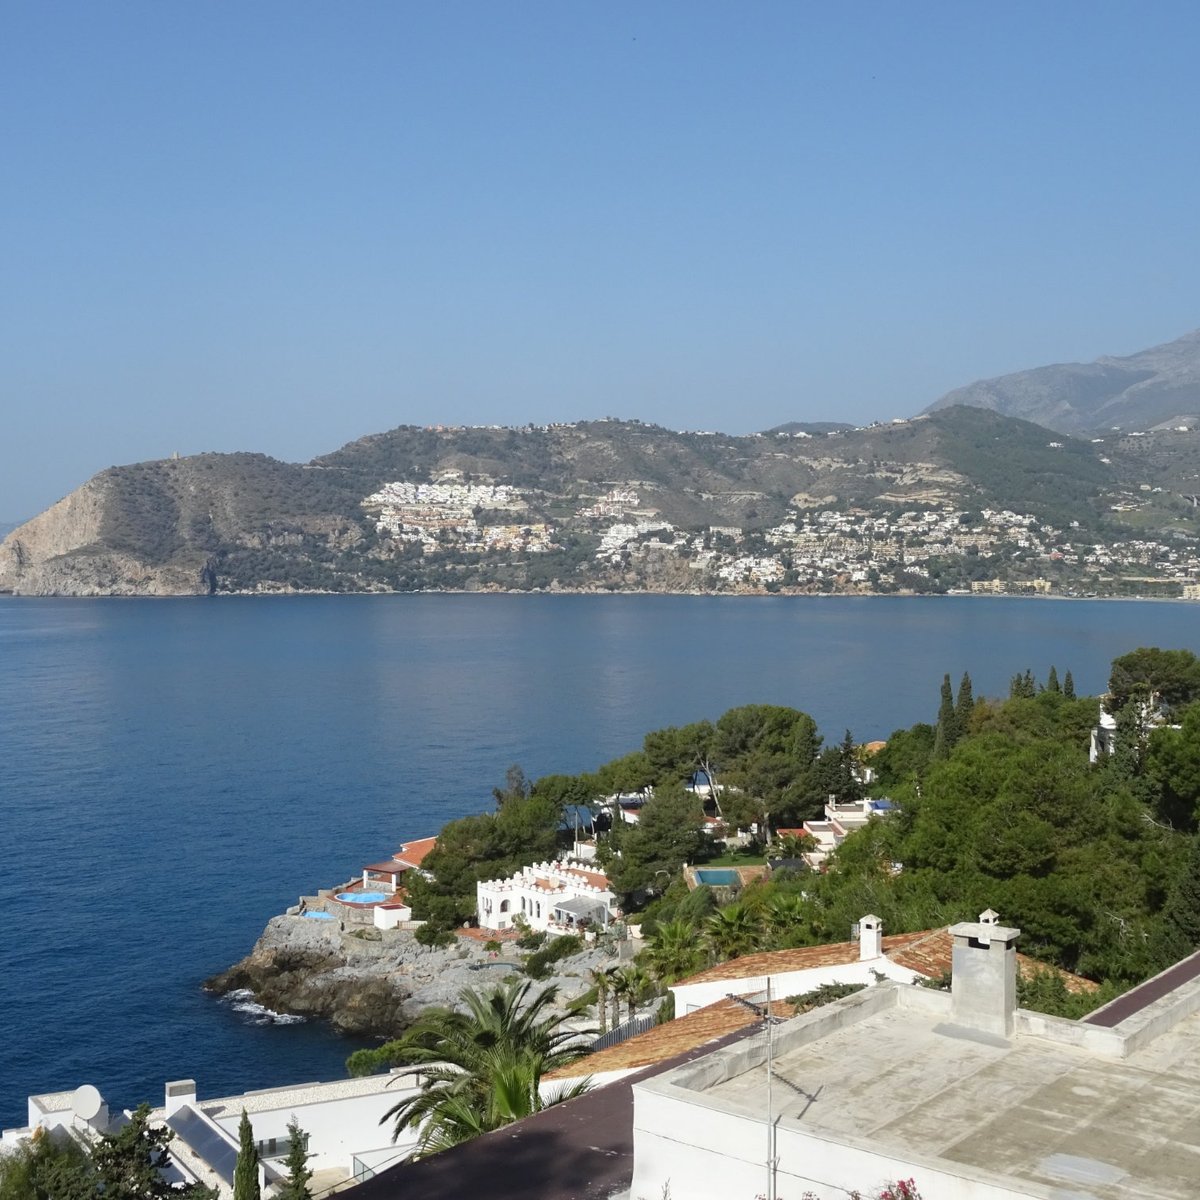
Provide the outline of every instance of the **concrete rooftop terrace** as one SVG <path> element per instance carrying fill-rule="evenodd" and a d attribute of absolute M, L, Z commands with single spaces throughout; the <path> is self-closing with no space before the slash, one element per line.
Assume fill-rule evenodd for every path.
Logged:
<path fill-rule="evenodd" d="M 949 1026 L 946 1013 L 900 987 L 892 1005 L 864 1004 L 861 1014 L 798 1046 L 778 1029 L 774 1094 L 781 1146 L 790 1131 L 861 1147 L 902 1166 L 921 1183 L 922 1165 L 969 1182 L 990 1184 L 1015 1194 L 1075 1200 L 1127 1200 L 1132 1195 L 1155 1200 L 1195 1200 L 1200 1186 L 1200 1014 L 1185 1016 L 1149 1044 L 1121 1059 L 1019 1030 L 1008 1042 Z M 743 1070 L 687 1076 L 687 1068 L 671 1073 L 699 1106 L 749 1118 L 766 1128 L 766 1067 L 760 1060 Z M 1062 1022 L 1045 1027 L 1051 1035 Z"/>

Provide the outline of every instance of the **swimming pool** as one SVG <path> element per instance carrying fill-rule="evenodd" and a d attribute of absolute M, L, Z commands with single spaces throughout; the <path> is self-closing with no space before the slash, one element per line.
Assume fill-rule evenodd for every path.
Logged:
<path fill-rule="evenodd" d="M 387 894 L 381 892 L 361 891 L 345 892 L 336 894 L 336 899 L 344 902 L 364 904 L 376 904 L 384 901 L 388 898 Z"/>
<path fill-rule="evenodd" d="M 737 871 L 733 869 L 697 869 L 695 873 L 698 883 L 710 886 L 735 886 L 739 884 L 740 878 Z"/>
<path fill-rule="evenodd" d="M 321 920 L 334 920 L 332 914 L 322 911 L 307 911 L 302 915 L 308 919 Z"/>

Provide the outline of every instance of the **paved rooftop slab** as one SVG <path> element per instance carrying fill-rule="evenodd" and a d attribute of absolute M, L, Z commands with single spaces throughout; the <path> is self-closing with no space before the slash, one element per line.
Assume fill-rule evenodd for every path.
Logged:
<path fill-rule="evenodd" d="M 992 1177 L 1102 1200 L 1128 1200 L 1132 1188 L 1144 1200 L 1196 1200 L 1200 1187 L 1200 1013 L 1189 1017 L 1147 1047 L 1124 1060 L 1102 1058 L 1087 1051 L 1020 1034 L 1010 1043 L 977 1039 L 939 1023 L 936 1016 L 897 1006 L 776 1056 L 776 1105 L 784 1126 L 869 1142 L 878 1151 L 966 1166 Z M 738 1113 L 765 1119 L 765 1066 L 759 1065 L 704 1090 L 705 1098 Z"/>

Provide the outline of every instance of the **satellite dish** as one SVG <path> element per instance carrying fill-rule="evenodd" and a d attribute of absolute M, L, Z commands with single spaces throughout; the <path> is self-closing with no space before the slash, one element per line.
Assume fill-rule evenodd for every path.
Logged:
<path fill-rule="evenodd" d="M 78 1087 L 73 1094 L 72 1106 L 74 1114 L 85 1121 L 90 1121 L 98 1115 L 103 1104 L 103 1100 L 97 1088 L 89 1084 Z"/>

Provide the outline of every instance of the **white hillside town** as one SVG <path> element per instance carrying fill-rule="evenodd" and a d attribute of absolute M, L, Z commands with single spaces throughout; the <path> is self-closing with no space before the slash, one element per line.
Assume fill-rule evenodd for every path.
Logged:
<path fill-rule="evenodd" d="M 594 537 L 593 562 L 615 569 L 648 569 L 675 564 L 696 587 L 730 590 L 876 592 L 929 590 L 938 564 L 954 562 L 971 567 L 969 583 L 958 591 L 1074 594 L 1078 586 L 1057 579 L 1062 570 L 1102 580 L 1125 575 L 1146 584 L 1175 585 L 1184 598 L 1200 597 L 1200 552 L 1187 541 L 1172 544 L 1159 538 L 1133 536 L 1101 544 L 1091 541 L 1077 528 L 1057 527 L 1011 509 L 962 510 L 940 500 L 936 485 L 947 482 L 935 468 L 896 467 L 892 511 L 879 511 L 886 494 L 871 508 L 830 506 L 835 497 L 797 495 L 783 521 L 758 532 L 733 524 L 686 530 L 665 519 L 655 504 L 655 485 L 622 481 L 578 505 L 572 518 L 586 522 Z M 546 493 L 448 469 L 427 482 L 391 481 L 361 501 L 381 537 L 420 547 L 422 555 L 543 554 L 560 547 L 566 531 L 531 512 L 548 502 Z M 1113 511 L 1135 512 L 1147 498 L 1132 494 L 1114 497 Z M 920 480 L 934 489 L 923 500 L 911 490 Z"/>

